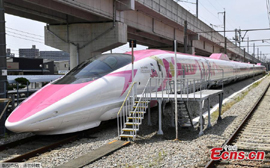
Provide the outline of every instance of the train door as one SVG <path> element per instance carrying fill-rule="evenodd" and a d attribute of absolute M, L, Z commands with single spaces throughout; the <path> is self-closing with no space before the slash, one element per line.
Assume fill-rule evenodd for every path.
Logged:
<path fill-rule="evenodd" d="M 211 64 L 209 60 L 206 60 L 206 65 L 207 63 L 206 69 L 207 67 L 206 72 L 206 80 L 208 80 L 209 81 L 211 77 L 211 72 L 212 74 L 211 69 Z"/>
<path fill-rule="evenodd" d="M 158 86 L 161 86 L 162 82 L 163 74 L 161 67 L 159 64 L 159 63 L 156 59 L 156 63 L 150 63 L 151 67 L 151 71 L 150 76 L 152 78 L 151 80 L 151 84 L 153 87 L 154 85 L 156 89 L 160 87 Z"/>
<path fill-rule="evenodd" d="M 202 59 L 201 65 L 202 69 L 201 67 L 202 74 L 201 78 L 202 80 L 206 80 L 206 68 L 203 60 Z M 205 60 L 205 59 L 204 58 L 204 60 Z"/>
<path fill-rule="evenodd" d="M 162 83 L 164 79 L 162 78 L 164 78 L 163 73 L 161 66 L 157 60 L 157 65 L 158 75 L 159 81 L 158 82 L 159 86 L 162 86 Z"/>

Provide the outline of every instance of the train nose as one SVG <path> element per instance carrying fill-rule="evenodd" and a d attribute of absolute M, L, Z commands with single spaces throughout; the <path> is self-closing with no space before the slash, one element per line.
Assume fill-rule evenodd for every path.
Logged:
<path fill-rule="evenodd" d="M 51 120 L 54 114 L 54 110 L 51 108 L 53 104 L 57 103 L 57 102 L 78 90 L 88 84 L 86 83 L 82 84 L 73 84 L 59 85 L 49 84 L 32 95 L 18 106 L 14 111 L 10 114 L 5 123 L 6 128 L 14 132 L 31 132 L 38 131 L 41 129 L 49 129 L 50 125 L 40 124 L 40 121 Z M 39 123 L 40 127 L 44 128 L 36 128 L 34 123 Z M 45 122 L 53 125 L 54 128 L 55 123 Z"/>
<path fill-rule="evenodd" d="M 8 122 L 10 121 L 6 120 L 5 125 L 5 127 L 9 130 L 13 132 L 18 132 L 16 133 L 21 132 L 27 132 L 29 130 L 28 126 L 29 125 L 22 122 L 18 122 L 12 123 L 14 122 Z"/>

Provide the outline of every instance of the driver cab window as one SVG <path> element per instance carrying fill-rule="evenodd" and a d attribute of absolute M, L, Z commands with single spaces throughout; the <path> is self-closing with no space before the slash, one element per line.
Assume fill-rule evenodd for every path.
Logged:
<path fill-rule="evenodd" d="M 54 84 L 72 84 L 83 83 L 95 80 L 104 76 L 114 71 L 115 70 L 120 68 L 130 63 L 131 63 L 131 55 L 125 54 L 106 54 L 104 55 L 98 56 L 94 58 L 92 58 L 83 62 L 74 68 L 67 74 L 62 78 L 56 81 Z"/>

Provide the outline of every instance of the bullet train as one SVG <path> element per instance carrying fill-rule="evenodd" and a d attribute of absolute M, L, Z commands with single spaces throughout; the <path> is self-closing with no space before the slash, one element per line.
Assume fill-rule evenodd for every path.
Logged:
<path fill-rule="evenodd" d="M 75 132 L 99 126 L 101 122 L 115 118 L 120 107 L 128 91 L 132 78 L 132 56 L 130 52 L 123 54 L 105 54 L 86 60 L 77 66 L 64 76 L 48 84 L 33 94 L 19 105 L 9 116 L 5 123 L 6 128 L 14 132 L 30 132 L 47 135 L 52 134 L 61 134 Z M 213 54 L 209 58 L 179 53 L 177 53 L 177 60 L 175 60 L 175 52 L 151 49 L 147 50 L 134 51 L 134 80 L 138 84 L 137 88 L 138 92 L 142 91 L 150 77 L 172 78 L 176 75 L 184 75 L 179 72 L 174 75 L 174 68 L 180 69 L 184 69 L 186 78 L 206 78 L 213 81 L 219 81 L 223 77 L 229 80 L 236 79 L 246 76 L 256 75 L 265 71 L 265 67 L 260 65 L 256 65 L 231 61 L 225 55 L 219 54 Z M 177 67 L 174 67 L 174 61 L 177 61 Z M 219 70 L 217 69 L 222 69 L 225 75 Z"/>

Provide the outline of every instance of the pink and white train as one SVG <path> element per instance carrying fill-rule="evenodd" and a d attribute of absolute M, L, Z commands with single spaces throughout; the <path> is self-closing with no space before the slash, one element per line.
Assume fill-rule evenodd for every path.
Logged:
<path fill-rule="evenodd" d="M 33 132 L 37 134 L 61 134 L 75 132 L 99 126 L 100 122 L 115 118 L 120 107 L 127 93 L 132 77 L 131 63 L 132 57 L 130 52 L 123 54 L 107 54 L 92 58 L 80 64 L 63 77 L 47 85 L 32 95 L 18 106 L 10 115 L 7 119 L 5 125 L 8 129 L 14 132 Z M 223 69 L 224 73 L 224 78 L 229 81 L 265 72 L 265 67 L 260 65 L 256 65 L 231 61 L 229 61 L 225 55 L 219 54 L 213 54 L 210 58 L 177 53 L 177 69 L 185 69 L 185 78 L 206 78 L 216 82 L 222 79 L 222 75 L 221 71 L 216 69 Z M 134 80 L 138 83 L 137 88 L 138 92 L 142 91 L 147 81 L 151 77 L 174 78 L 174 61 L 175 56 L 173 52 L 160 50 L 143 50 L 134 52 L 135 61 L 134 62 Z M 183 74 L 179 71 L 178 76 Z"/>

